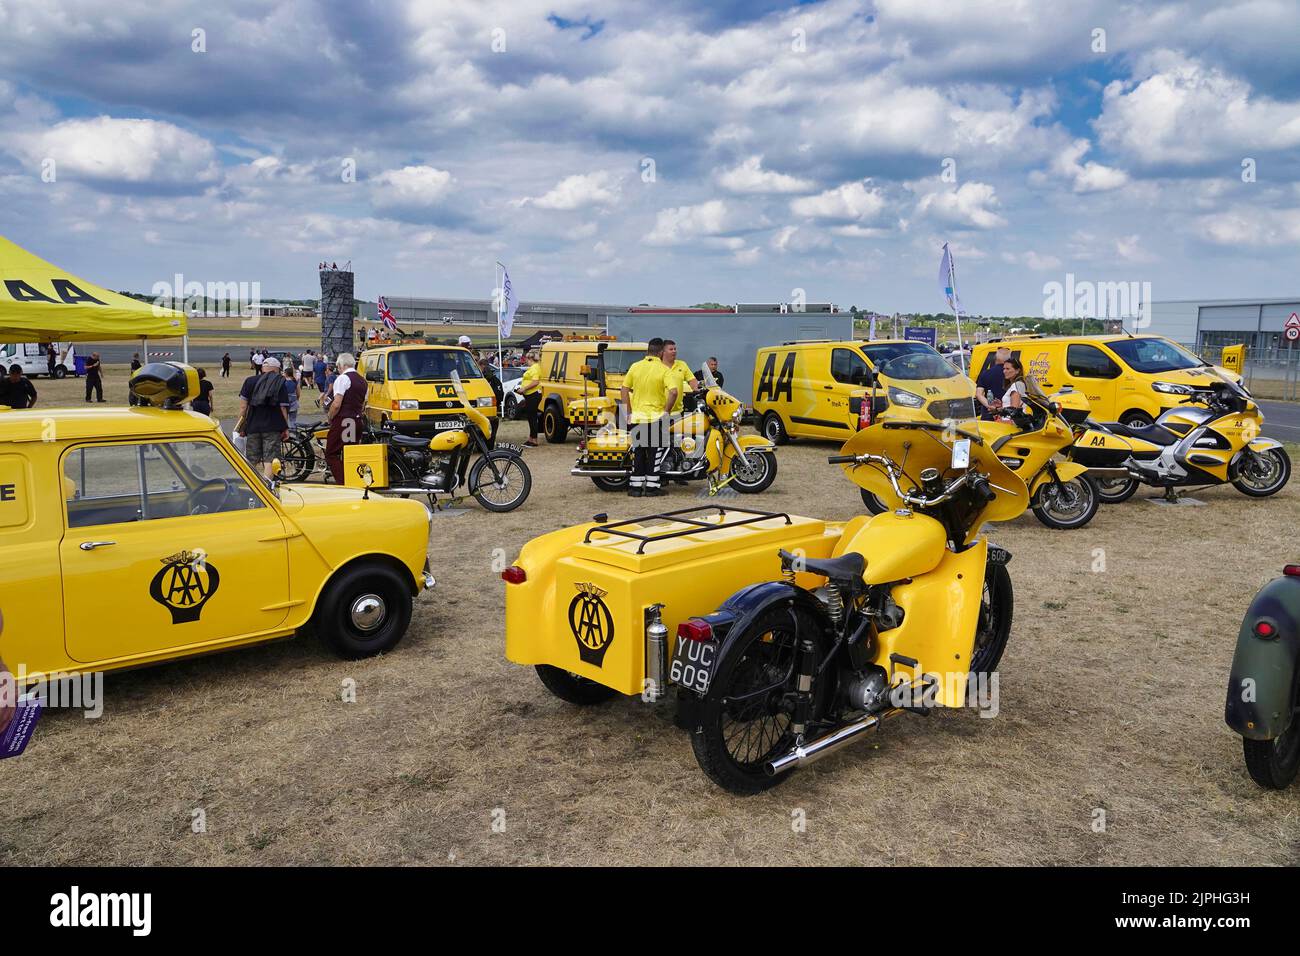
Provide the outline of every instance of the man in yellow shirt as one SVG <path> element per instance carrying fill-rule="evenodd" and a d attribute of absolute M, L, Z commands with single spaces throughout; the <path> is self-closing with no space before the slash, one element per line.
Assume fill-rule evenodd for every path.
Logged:
<path fill-rule="evenodd" d="M 518 390 L 524 395 L 523 412 L 529 426 L 530 436 L 525 444 L 534 447 L 538 446 L 538 438 L 540 413 L 539 409 L 541 394 L 540 378 L 541 368 L 540 363 L 530 354 L 524 357 L 526 365 Z"/>
<path fill-rule="evenodd" d="M 670 447 L 667 410 L 674 405 L 682 387 L 680 375 L 663 363 L 664 342 L 660 337 L 649 340 L 646 357 L 632 365 L 625 374 L 621 391 L 622 406 L 627 410 L 630 424 L 629 434 L 633 450 L 633 467 L 629 482 L 629 495 L 633 497 L 660 496 L 666 493 L 660 486 L 659 468 Z"/>
<path fill-rule="evenodd" d="M 691 401 L 687 410 L 695 411 L 694 392 L 699 387 L 694 373 L 688 364 L 677 357 L 677 346 L 674 340 L 665 339 L 662 362 L 680 378 L 682 384 L 676 401 L 669 414 L 680 415 L 683 411 L 685 398 L 689 397 Z M 688 484 L 685 478 L 676 478 L 676 483 L 682 485 Z"/>

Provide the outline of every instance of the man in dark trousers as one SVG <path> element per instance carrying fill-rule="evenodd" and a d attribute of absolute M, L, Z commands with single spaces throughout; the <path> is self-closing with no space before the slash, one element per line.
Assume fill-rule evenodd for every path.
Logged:
<path fill-rule="evenodd" d="M 329 427 L 325 448 L 326 462 L 336 483 L 344 485 L 344 446 L 360 442 L 361 419 L 364 413 L 367 384 L 364 378 L 355 371 L 355 359 L 350 353 L 341 353 L 336 360 L 338 373 L 331 388 L 331 399 L 326 412 Z"/>
<path fill-rule="evenodd" d="M 96 392 L 96 398 L 99 403 L 104 403 L 103 391 L 102 368 L 99 353 L 95 352 L 91 354 L 85 365 L 85 401 L 90 404 L 92 389 Z"/>
<path fill-rule="evenodd" d="M 142 367 L 142 363 L 140 359 L 139 353 L 134 353 L 130 366 L 130 371 L 128 381 L 128 386 L 131 377 L 133 377 L 136 371 Z M 139 404 L 139 401 L 133 391 L 128 387 L 128 404 L 132 406 Z"/>
<path fill-rule="evenodd" d="M 0 405 L 5 405 L 15 409 L 23 409 L 35 407 L 37 399 L 37 392 L 31 381 L 22 374 L 21 365 L 14 364 L 9 367 L 7 376 L 0 381 Z"/>
<path fill-rule="evenodd" d="M 221 377 L 225 378 L 229 377 L 232 361 L 230 354 L 228 352 L 223 355 L 221 362 Z"/>
<path fill-rule="evenodd" d="M 57 350 L 52 342 L 47 344 L 47 356 L 48 374 L 51 379 L 55 378 L 55 373 L 57 361 Z"/>

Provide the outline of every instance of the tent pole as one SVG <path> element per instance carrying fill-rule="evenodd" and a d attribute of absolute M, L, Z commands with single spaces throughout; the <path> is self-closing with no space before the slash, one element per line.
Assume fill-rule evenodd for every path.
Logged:
<path fill-rule="evenodd" d="M 183 363 L 189 365 L 188 352 L 188 334 L 183 337 Z"/>

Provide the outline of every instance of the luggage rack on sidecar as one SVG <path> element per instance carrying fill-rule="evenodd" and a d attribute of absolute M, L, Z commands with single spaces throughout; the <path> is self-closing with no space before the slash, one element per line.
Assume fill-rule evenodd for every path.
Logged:
<path fill-rule="evenodd" d="M 730 506 L 708 505 L 672 511 L 658 513 L 617 522 L 601 524 L 588 530 L 584 536 L 583 543 L 590 543 L 594 534 L 602 533 L 639 541 L 635 554 L 644 554 L 645 544 L 703 532 L 735 528 L 772 519 L 783 519 L 786 526 L 793 523 L 789 513 L 761 511 Z M 686 524 L 688 528 L 663 531 L 657 534 L 626 530 L 627 525 L 642 525 L 655 519 Z M 714 522 L 688 517 L 700 513 L 715 514 L 723 520 Z M 729 513 L 737 513 L 747 516 L 733 520 L 725 520 Z"/>

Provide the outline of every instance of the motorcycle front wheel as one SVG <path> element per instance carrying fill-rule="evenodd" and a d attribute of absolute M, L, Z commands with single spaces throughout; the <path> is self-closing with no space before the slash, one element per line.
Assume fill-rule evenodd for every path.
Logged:
<path fill-rule="evenodd" d="M 1086 525 L 1095 514 L 1100 504 L 1094 479 L 1085 475 L 1061 483 L 1049 482 L 1041 486 L 1034 498 L 1032 506 L 1035 516 L 1046 526 L 1061 530 L 1075 529 Z"/>
<path fill-rule="evenodd" d="M 1242 493 L 1252 497 L 1268 497 L 1280 491 L 1288 482 L 1291 474 L 1291 462 L 1286 452 L 1280 448 L 1274 448 L 1245 461 L 1240 474 L 1232 483 Z"/>
<path fill-rule="evenodd" d="M 591 476 L 592 481 L 596 487 L 603 491 L 610 492 L 616 492 L 627 491 L 629 480 L 627 473 L 620 476 Z"/>
<path fill-rule="evenodd" d="M 748 465 L 738 456 L 732 459 L 731 470 L 732 479 L 730 483 L 738 492 L 750 494 L 759 493 L 767 489 L 774 481 L 777 471 L 777 463 L 775 455 L 770 452 L 747 452 Z"/>
<path fill-rule="evenodd" d="M 1109 504 L 1117 504 L 1125 502 L 1134 495 L 1140 486 L 1140 482 L 1136 478 L 1130 477 L 1126 478 L 1111 478 L 1095 479 L 1099 498 L 1102 503 Z"/>
<path fill-rule="evenodd" d="M 301 438 L 283 443 L 280 451 L 281 471 L 280 480 L 290 483 L 302 481 L 310 477 L 316 465 L 315 455 L 309 438 Z"/>
<path fill-rule="evenodd" d="M 995 671 L 1009 639 L 1014 605 L 1014 598 L 1011 579 L 1006 565 L 991 563 L 987 565 L 982 599 L 977 622 L 977 629 L 969 671 L 972 677 Z"/>
<path fill-rule="evenodd" d="M 697 732 L 692 735 L 692 744 L 699 766 L 714 783 L 735 795 L 754 795 L 776 786 L 787 775 L 771 776 L 764 770 L 766 762 L 789 751 L 795 744 L 790 703 L 797 684 L 797 650 L 800 637 L 810 635 L 822 647 L 820 626 L 809 614 L 798 609 L 774 608 L 761 615 L 728 649 L 707 691 Z M 814 682 L 814 715 L 828 695 L 821 679 Z"/>
<path fill-rule="evenodd" d="M 531 491 L 531 473 L 521 457 L 509 451 L 500 450 L 490 452 L 478 460 L 471 469 L 468 482 L 468 490 L 484 508 L 494 512 L 506 512 L 511 511 L 523 504 Z M 489 463 L 495 464 L 499 477 L 494 479 Z"/>

